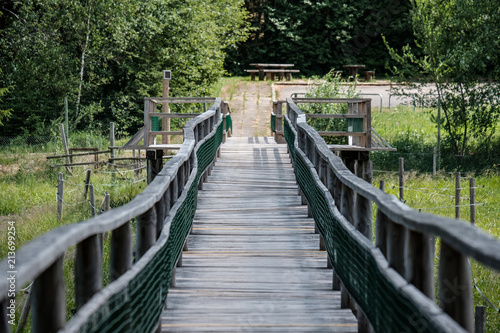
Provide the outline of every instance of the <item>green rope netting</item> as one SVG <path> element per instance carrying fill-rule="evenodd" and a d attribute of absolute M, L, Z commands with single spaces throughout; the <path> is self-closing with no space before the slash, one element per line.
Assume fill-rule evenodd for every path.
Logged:
<path fill-rule="evenodd" d="M 350 294 L 361 307 L 377 332 L 447 332 L 445 328 L 439 326 L 432 317 L 438 314 L 428 310 L 423 312 L 420 306 L 412 300 L 409 295 L 414 289 L 404 292 L 400 289 L 408 286 L 402 278 L 388 277 L 387 271 L 376 258 L 374 247 L 345 220 L 341 221 L 340 214 L 335 215 L 336 208 L 330 206 L 328 198 L 328 190 L 322 186 L 312 164 L 307 158 L 304 153 L 295 149 L 295 133 L 290 127 L 289 122 L 284 121 L 285 136 L 293 161 L 297 182 L 302 192 L 306 197 L 317 227 L 325 242 L 325 246 L 335 271 Z M 393 281 L 401 281 L 400 285 L 396 285 Z"/>
<path fill-rule="evenodd" d="M 197 175 L 189 190 L 186 198 L 180 206 L 172 220 L 169 236 L 165 244 L 157 251 L 153 257 L 128 284 L 125 288 L 115 293 L 108 301 L 92 314 L 89 321 L 80 328 L 79 332 L 109 333 L 114 332 L 152 332 L 156 326 L 163 310 L 172 276 L 177 260 L 181 252 L 186 238 L 190 232 L 197 206 L 198 183 L 201 176 L 214 159 L 222 140 L 223 127 L 221 121 L 214 135 L 201 144 L 196 152 L 198 163 Z"/>

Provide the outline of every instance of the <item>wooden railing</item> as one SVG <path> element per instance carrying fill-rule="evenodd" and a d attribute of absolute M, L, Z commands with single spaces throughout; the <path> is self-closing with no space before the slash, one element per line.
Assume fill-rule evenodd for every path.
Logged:
<path fill-rule="evenodd" d="M 415 318 L 400 318 L 409 322 L 421 316 L 435 323 L 439 330 L 448 332 L 473 331 L 472 286 L 468 256 L 494 269 L 500 270 L 500 241 L 462 221 L 416 212 L 395 198 L 374 187 L 356 175 L 358 170 L 349 170 L 337 156 L 331 152 L 319 134 L 306 123 L 306 115 L 300 111 L 293 99 L 287 98 L 286 126 L 290 127 L 287 140 L 291 151 L 304 160 L 316 180 L 315 185 L 330 205 L 321 205 L 316 202 L 308 202 L 309 206 L 324 211 L 312 215 L 320 221 L 326 212 L 347 229 L 353 241 L 370 254 L 370 259 L 366 257 L 367 262 L 353 262 L 352 265 L 360 265 L 360 269 L 369 261 L 377 263 L 378 271 L 385 283 L 372 287 L 397 289 L 398 297 L 408 300 L 418 311 Z M 375 311 L 369 308 L 370 300 L 366 294 L 359 293 L 353 296 L 361 311 L 360 326 L 365 312 L 374 327 L 381 329 L 383 322 L 388 320 L 390 310 Z M 353 272 L 347 267 L 338 267 L 334 265 L 335 276 L 342 276 L 342 307 L 350 306 L 349 295 L 363 282 L 344 278 Z M 440 240 L 440 249 L 438 275 L 438 296 L 441 309 L 435 305 L 434 260 L 436 238 Z M 325 231 L 322 235 L 327 246 L 330 261 L 334 263 L 337 254 L 333 238 L 339 236 Z M 374 242 L 372 232 L 372 203 L 376 204 L 377 210 Z M 432 331 L 422 323 L 408 323 L 422 326 L 418 332 Z M 304 192 L 309 190 L 310 182 L 305 184 Z M 374 276 L 364 276 L 368 282 Z"/>
<path fill-rule="evenodd" d="M 188 195 L 189 190 L 199 185 L 193 183 L 198 179 L 203 180 L 210 166 L 200 171 L 196 151 L 217 134 L 222 139 L 221 99 L 216 99 L 208 111 L 189 121 L 184 128 L 184 141 L 179 151 L 155 177 L 145 190 L 130 202 L 86 221 L 57 228 L 37 238 L 16 251 L 16 272 L 12 272 L 17 287 L 21 287 L 32 281 L 32 326 L 33 332 L 79 331 L 98 310 L 105 314 L 110 308 L 109 304 L 104 310 L 99 310 L 115 293 L 127 288 L 129 283 L 138 277 L 159 251 L 163 251 L 171 233 L 172 222 Z M 75 271 L 75 289 L 76 313 L 67 327 L 65 306 L 66 300 L 63 272 L 63 260 L 67 252 L 76 244 Z M 111 231 L 110 250 L 110 284 L 102 290 L 102 235 Z M 0 281 L 0 299 L 2 314 L 0 321 L 0 332 L 10 332 L 8 318 L 4 312 L 10 301 L 9 291 L 10 285 L 8 280 L 3 277 Z M 166 289 L 151 291 L 156 300 L 148 302 L 154 305 L 154 313 L 146 313 L 156 322 L 148 323 L 147 327 L 154 327 L 158 324 L 159 314 L 163 307 L 160 300 L 166 298 Z M 133 234 L 131 230 L 131 223 L 135 219 L 137 224 L 135 250 L 133 246 Z M 3 274 L 10 271 L 7 258 L 0 263 L 0 270 Z M 136 331 L 145 332 L 149 330 L 135 328 Z M 170 266 L 161 269 L 170 271 Z M 135 254 L 135 261 L 133 265 L 133 250 Z M 156 281 L 146 281 L 152 284 Z"/>
<path fill-rule="evenodd" d="M 350 148 L 360 150 L 370 150 L 372 147 L 371 109 L 371 99 L 367 99 L 325 98 L 291 98 L 297 104 L 319 104 L 345 104 L 347 107 L 347 114 L 321 114 L 305 113 L 305 118 L 340 119 L 345 119 L 352 123 L 356 120 L 360 121 L 361 125 L 361 129 L 355 128 L 357 126 L 352 126 L 344 131 L 317 131 L 320 136 L 343 136 L 348 138 L 348 145 L 342 148 L 346 149 Z M 283 114 L 282 109 L 286 101 L 273 101 L 273 114 L 276 118 L 275 133 L 275 140 L 279 143 L 284 143 L 283 134 Z"/>

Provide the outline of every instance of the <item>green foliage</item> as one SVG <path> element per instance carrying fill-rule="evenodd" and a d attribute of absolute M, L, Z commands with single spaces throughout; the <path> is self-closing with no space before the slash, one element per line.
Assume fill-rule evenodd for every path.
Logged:
<path fill-rule="evenodd" d="M 436 94 L 435 104 L 440 103 L 443 111 L 441 125 L 448 135 L 448 142 L 457 156 L 465 156 L 470 153 L 474 153 L 471 138 L 480 141 L 480 145 L 490 146 L 500 114 L 500 105 L 497 100 L 500 93 L 500 85 L 498 81 L 500 70 L 498 66 L 500 59 L 500 27 L 497 22 L 499 10 L 497 1 L 483 0 L 448 0 L 444 2 L 435 0 L 414 0 L 412 15 L 413 25 L 418 45 L 424 56 L 420 56 L 409 46 L 402 49 L 402 55 L 389 46 L 389 50 L 394 59 L 402 65 L 394 70 L 401 80 L 410 80 L 427 76 L 434 85 Z M 428 93 L 425 85 L 418 84 L 409 86 L 418 90 L 421 95 Z"/>
<path fill-rule="evenodd" d="M 356 80 L 349 82 L 344 81 L 340 76 L 335 74 L 334 69 L 332 69 L 323 77 L 315 80 L 314 84 L 307 90 L 305 97 L 312 98 L 353 98 L 357 97 L 356 88 Z M 340 104 L 332 103 L 310 103 L 301 105 L 301 110 L 306 113 L 321 114 L 346 114 L 348 111 L 348 105 L 345 103 Z M 334 119 L 310 118 L 307 123 L 318 131 L 346 131 L 347 122 L 343 119 Z M 328 144 L 347 144 L 347 137 L 323 137 Z"/>
<path fill-rule="evenodd" d="M 411 36 L 410 5 L 407 1 L 392 0 L 378 1 L 361 0 L 356 2 L 331 0 L 319 1 L 277 0 L 246 0 L 246 6 L 251 15 L 251 22 L 254 30 L 250 38 L 236 50 L 230 52 L 230 61 L 226 64 L 229 71 L 241 75 L 248 64 L 257 62 L 268 63 L 293 63 L 306 75 L 324 75 L 331 67 L 340 68 L 344 64 L 361 63 L 371 70 L 383 71 L 386 62 L 392 62 L 381 39 L 381 34 L 385 34 L 390 41 L 399 47 L 408 43 L 413 44 Z"/>
<path fill-rule="evenodd" d="M 6 74 L 1 78 L 0 85 L 12 87 L 10 98 L 2 104 L 13 110 L 11 118 L 2 129 L 5 135 L 18 134 L 19 130 L 33 134 L 46 134 L 53 121 L 64 114 L 63 101 L 65 96 L 69 98 L 71 129 L 104 131 L 110 121 L 114 121 L 118 132 L 133 134 L 143 124 L 143 97 L 161 95 L 162 83 L 162 70 L 170 68 L 173 72 L 170 88 L 170 96 L 205 96 L 210 94 L 211 85 L 217 82 L 224 72 L 225 50 L 248 36 L 248 27 L 242 1 L 215 0 L 210 2 L 171 0 L 147 0 L 143 1 L 121 0 L 32 0 L 10 3 L 9 9 L 0 24 L 0 66 Z"/>

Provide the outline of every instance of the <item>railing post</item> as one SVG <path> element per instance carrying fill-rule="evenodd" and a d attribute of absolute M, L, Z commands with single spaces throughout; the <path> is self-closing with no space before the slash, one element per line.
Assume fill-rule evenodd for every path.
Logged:
<path fill-rule="evenodd" d="M 470 269 L 467 257 L 453 248 L 442 240 L 441 243 L 441 250 L 439 266 L 438 282 L 439 288 L 439 303 L 444 312 L 452 318 L 466 330 L 469 332 L 473 332 L 474 327 L 472 297 L 472 286 Z"/>
<path fill-rule="evenodd" d="M 136 260 L 140 259 L 155 242 L 156 240 L 156 229 L 157 215 L 155 205 L 146 212 L 138 217 L 137 230 L 137 237 L 136 246 L 137 248 L 136 253 Z"/>
<path fill-rule="evenodd" d="M 430 238 L 427 234 L 412 231 L 408 231 L 408 250 L 406 260 L 406 280 L 412 284 L 431 300 L 434 300 L 434 246 Z"/>
<path fill-rule="evenodd" d="M 130 228 L 130 223 L 128 222 L 123 225 L 119 227 L 112 231 L 111 237 L 110 250 L 110 280 L 113 281 L 117 279 L 132 267 L 132 236 Z"/>
<path fill-rule="evenodd" d="M 146 152 L 147 164 L 147 181 L 149 185 L 154 179 L 158 173 L 162 170 L 163 166 L 163 150 L 147 150 Z"/>
<path fill-rule="evenodd" d="M 384 256 L 386 258 L 388 258 L 388 249 L 387 242 L 388 238 L 387 233 L 387 226 L 390 221 L 384 213 L 377 207 L 377 211 L 375 227 L 376 237 L 375 236 L 376 245 Z M 380 190 L 384 191 L 385 181 L 381 180 L 380 183 Z"/>
<path fill-rule="evenodd" d="M 102 276 L 101 271 L 102 263 L 101 246 L 98 235 L 93 235 L 84 240 L 77 245 L 77 249 L 75 263 L 75 302 L 77 310 L 81 308 L 90 298 L 102 288 Z"/>
<path fill-rule="evenodd" d="M 56 332 L 65 327 L 66 309 L 63 268 L 63 257 L 60 257 L 40 275 L 35 280 L 32 287 L 32 331 L 35 333 L 47 333 Z"/>
<path fill-rule="evenodd" d="M 407 244 L 407 231 L 404 227 L 389 220 L 387 224 L 387 259 L 390 267 L 391 267 L 402 276 L 405 276 L 405 247 Z"/>

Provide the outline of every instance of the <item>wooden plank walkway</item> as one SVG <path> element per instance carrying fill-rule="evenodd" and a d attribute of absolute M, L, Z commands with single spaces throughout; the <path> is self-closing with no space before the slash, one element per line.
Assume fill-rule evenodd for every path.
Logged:
<path fill-rule="evenodd" d="M 307 217 L 307 206 L 302 206 L 289 157 L 285 145 L 277 145 L 272 138 L 230 138 L 222 147 L 221 155 L 200 195 L 192 233 L 189 237 L 189 249 L 183 253 L 182 267 L 177 267 L 175 287 L 171 288 L 167 300 L 167 308 L 162 315 L 162 332 L 196 331 L 229 332 L 357 332 L 357 322 L 350 309 L 340 309 L 340 292 L 332 291 L 332 270 L 326 268 L 326 253 L 319 250 L 319 236 L 314 233 L 314 221 Z"/>

